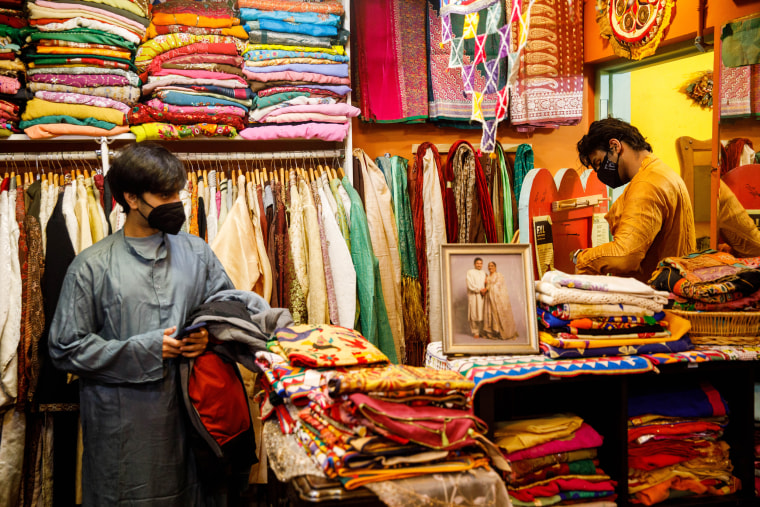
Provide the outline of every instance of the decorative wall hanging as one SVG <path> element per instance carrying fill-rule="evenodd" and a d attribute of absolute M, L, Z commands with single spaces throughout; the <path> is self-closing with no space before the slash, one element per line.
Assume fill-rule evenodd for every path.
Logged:
<path fill-rule="evenodd" d="M 614 53 L 618 56 L 634 60 L 638 60 L 654 54 L 661 41 L 664 37 L 671 22 L 675 5 L 675 0 L 597 0 L 597 21 L 600 26 L 600 35 L 610 40 Z"/>
<path fill-rule="evenodd" d="M 494 152 L 497 124 L 506 117 L 509 101 L 509 91 L 517 76 L 515 63 L 525 45 L 530 21 L 530 8 L 535 0 L 441 0 L 442 43 L 450 42 L 449 68 L 461 68 L 465 92 L 472 97 L 472 110 L 471 119 L 484 125 L 480 150 L 489 153 Z M 493 110 L 485 110 L 483 103 L 484 96 L 495 93 L 498 99 Z M 485 77 L 485 86 L 479 89 L 474 86 L 476 74 L 481 72 Z M 510 42 L 515 37 L 517 51 L 510 51 Z M 529 8 L 523 9 L 523 3 L 529 4 Z M 512 26 L 518 28 L 514 34 Z"/>
<path fill-rule="evenodd" d="M 686 95 L 702 108 L 707 108 L 712 109 L 713 101 L 712 93 L 713 89 L 713 75 L 712 71 L 703 71 L 697 76 L 690 79 L 685 86 L 683 90 Z"/>

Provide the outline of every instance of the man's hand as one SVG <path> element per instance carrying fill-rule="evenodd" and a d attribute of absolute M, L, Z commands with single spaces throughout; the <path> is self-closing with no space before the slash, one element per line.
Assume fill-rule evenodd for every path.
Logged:
<path fill-rule="evenodd" d="M 194 358 L 200 356 L 206 349 L 208 342 L 208 332 L 205 327 L 184 337 L 181 341 L 181 345 L 180 350 L 183 357 L 190 358 Z"/>
<path fill-rule="evenodd" d="M 488 289 L 484 288 L 480 290 L 480 293 L 483 297 L 486 294 L 487 290 Z"/>
<path fill-rule="evenodd" d="M 181 353 L 182 341 L 172 338 L 171 336 L 176 330 L 176 326 L 173 327 L 164 330 L 163 336 L 162 357 L 165 359 L 170 358 L 174 358 L 178 357 Z"/>

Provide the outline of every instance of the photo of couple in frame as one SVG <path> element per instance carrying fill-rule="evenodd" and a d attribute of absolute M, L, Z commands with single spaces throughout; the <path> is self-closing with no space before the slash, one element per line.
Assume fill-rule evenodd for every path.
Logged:
<path fill-rule="evenodd" d="M 490 354 L 538 354 L 538 337 L 534 290 L 529 245 L 513 244 L 443 244 L 441 249 L 444 326 L 443 353 L 483 355 Z"/>

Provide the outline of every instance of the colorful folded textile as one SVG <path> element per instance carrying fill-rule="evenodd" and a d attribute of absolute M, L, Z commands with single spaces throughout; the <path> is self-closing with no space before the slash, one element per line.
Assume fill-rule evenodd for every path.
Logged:
<path fill-rule="evenodd" d="M 574 432 L 571 437 L 565 439 L 552 441 L 541 444 L 525 449 L 510 453 L 506 453 L 505 457 L 511 462 L 527 459 L 536 458 L 553 454 L 583 449 L 596 448 L 600 447 L 603 441 L 602 437 L 588 424 L 584 422 L 577 431 Z M 497 440 L 497 445 L 500 445 Z"/>
<path fill-rule="evenodd" d="M 607 357 L 633 355 L 642 355 L 654 362 L 656 357 L 660 354 L 667 355 L 688 351 L 695 348 L 690 339 L 687 335 L 675 341 L 639 344 L 631 344 L 620 346 L 601 347 L 591 348 L 566 348 L 558 347 L 542 341 L 540 347 L 543 354 L 552 359 L 567 359 L 591 357 Z"/>
<path fill-rule="evenodd" d="M 386 392 L 410 390 L 425 388 L 457 390 L 469 393 L 474 386 L 473 382 L 468 380 L 457 372 L 401 365 L 392 364 L 384 367 L 369 367 L 337 374 L 328 381 L 328 392 L 335 397 L 344 394 L 358 392 L 370 394 L 376 392 Z"/>
<path fill-rule="evenodd" d="M 357 331 L 336 326 L 326 325 L 314 325 L 302 324 L 276 330 L 274 335 L 283 352 L 288 358 L 291 364 L 310 367 L 345 366 L 361 364 L 366 365 L 388 362 L 388 358 Z"/>
<path fill-rule="evenodd" d="M 130 130 L 136 137 L 137 142 L 148 140 L 176 140 L 202 136 L 205 137 L 234 137 L 238 134 L 236 130 L 233 126 L 207 123 L 188 125 L 175 125 L 164 123 L 146 123 L 146 124 L 131 126 Z"/>

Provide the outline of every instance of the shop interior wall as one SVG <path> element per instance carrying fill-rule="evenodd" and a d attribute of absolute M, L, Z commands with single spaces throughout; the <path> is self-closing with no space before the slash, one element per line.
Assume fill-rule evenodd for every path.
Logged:
<path fill-rule="evenodd" d="M 712 111 L 706 108 L 702 108 L 691 100 L 682 90 L 685 84 L 695 79 L 705 71 L 711 71 L 713 67 L 713 53 L 698 53 L 695 48 L 695 54 L 689 56 L 630 71 L 630 122 L 637 127 L 652 145 L 654 154 L 675 170 L 679 171 L 678 154 L 676 148 L 676 138 L 683 136 L 690 136 L 699 140 L 709 140 L 712 135 Z"/>

